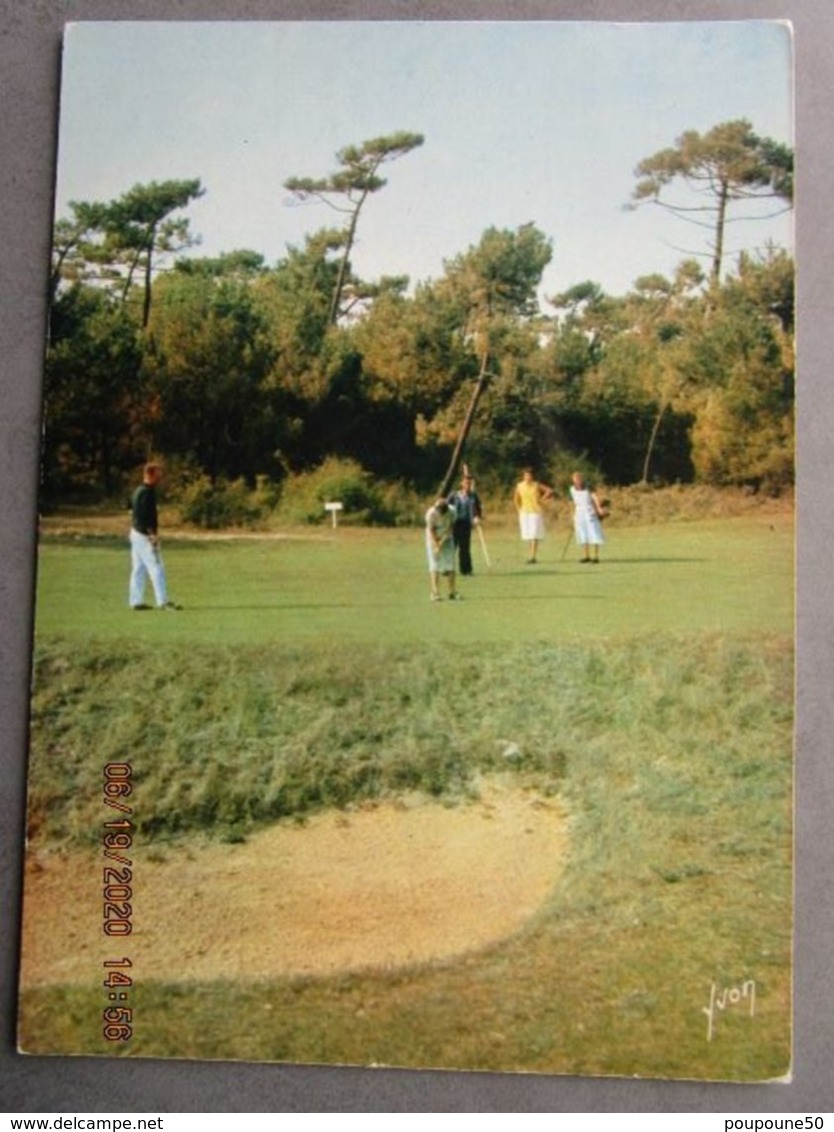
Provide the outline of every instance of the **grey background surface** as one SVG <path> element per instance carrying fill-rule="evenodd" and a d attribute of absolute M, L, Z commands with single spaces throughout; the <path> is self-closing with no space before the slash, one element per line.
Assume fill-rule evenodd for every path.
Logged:
<path fill-rule="evenodd" d="M 8 1112 L 457 1112 L 829 1112 L 834 1106 L 834 1012 L 830 959 L 834 923 L 832 805 L 834 790 L 828 747 L 834 719 L 834 577 L 831 566 L 834 524 L 830 505 L 834 408 L 828 373 L 834 327 L 828 290 L 834 222 L 829 188 L 834 172 L 831 139 L 834 75 L 834 5 L 826 0 L 314 0 L 0 0 L 0 471 L 0 1020 L 0 1110 Z M 34 532 L 46 278 L 50 241 L 62 27 L 66 21 L 100 19 L 335 19 L 598 19 L 602 20 L 789 19 L 794 25 L 797 70 L 799 451 L 798 561 L 797 892 L 795 963 L 796 1028 L 793 1083 L 755 1086 L 263 1065 L 20 1057 L 15 1051 L 17 948 L 25 791 L 26 730 L 35 546 Z"/>

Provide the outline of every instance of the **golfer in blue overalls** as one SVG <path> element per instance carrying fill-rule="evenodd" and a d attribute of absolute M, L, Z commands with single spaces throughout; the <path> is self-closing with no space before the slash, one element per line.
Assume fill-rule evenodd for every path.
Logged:
<path fill-rule="evenodd" d="M 479 523 L 482 517 L 481 500 L 474 489 L 472 477 L 464 473 L 461 483 L 461 487 L 450 496 L 448 501 L 455 514 L 453 533 L 458 555 L 460 574 L 466 576 L 474 574 L 471 553 L 471 541 L 473 528 Z"/>

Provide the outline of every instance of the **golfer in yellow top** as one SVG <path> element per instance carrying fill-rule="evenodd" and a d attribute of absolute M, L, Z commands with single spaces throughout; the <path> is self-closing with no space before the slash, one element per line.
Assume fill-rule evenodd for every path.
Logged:
<path fill-rule="evenodd" d="M 537 560 L 538 545 L 544 536 L 544 520 L 542 504 L 553 497 L 553 491 L 550 487 L 535 480 L 531 468 L 524 468 L 521 481 L 515 486 L 514 503 L 519 516 L 521 538 L 529 544 L 528 564 L 535 564 Z"/>

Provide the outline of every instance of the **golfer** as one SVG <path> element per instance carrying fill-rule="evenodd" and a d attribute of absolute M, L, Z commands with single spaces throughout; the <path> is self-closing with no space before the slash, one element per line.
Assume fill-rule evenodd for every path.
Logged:
<path fill-rule="evenodd" d="M 455 545 L 453 535 L 455 513 L 445 498 L 439 496 L 425 514 L 426 545 L 431 588 L 430 597 L 433 602 L 440 601 L 439 580 L 441 575 L 445 575 L 448 580 L 449 600 L 460 600 L 456 590 L 455 567 Z"/>
<path fill-rule="evenodd" d="M 472 476 L 464 472 L 460 488 L 449 497 L 448 502 L 454 513 L 453 537 L 457 552 L 460 575 L 467 576 L 473 575 L 473 566 L 471 552 L 471 541 L 473 528 L 479 524 L 482 518 L 482 507 L 480 498 L 474 488 L 474 482 Z"/>
<path fill-rule="evenodd" d="M 584 564 L 599 564 L 599 547 L 605 542 L 600 521 L 603 515 L 603 508 L 597 495 L 586 482 L 581 473 L 575 471 L 572 475 L 572 482 L 569 490 L 574 509 L 574 528 L 577 545 L 582 548 L 583 556 L 579 561 Z"/>
<path fill-rule="evenodd" d="M 537 562 L 538 547 L 545 534 L 543 504 L 554 496 L 553 490 L 548 486 L 535 480 L 532 469 L 528 467 L 523 470 L 522 478 L 516 486 L 513 499 L 519 518 L 521 540 L 528 543 L 529 553 L 527 564 L 533 564 Z"/>
<path fill-rule="evenodd" d="M 150 577 L 158 609 L 175 610 L 182 608 L 168 599 L 166 575 L 160 551 L 159 542 L 156 488 L 161 480 L 162 470 L 158 464 L 149 463 L 144 466 L 142 484 L 134 491 L 131 501 L 132 525 L 130 533 L 131 555 L 131 570 L 129 586 L 129 605 L 135 611 L 147 610 L 151 608 L 144 600 L 145 584 Z"/>

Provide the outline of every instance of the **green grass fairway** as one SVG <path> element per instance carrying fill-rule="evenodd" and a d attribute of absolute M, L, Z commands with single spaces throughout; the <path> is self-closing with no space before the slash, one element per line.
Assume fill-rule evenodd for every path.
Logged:
<path fill-rule="evenodd" d="M 352 531 L 275 539 L 167 541 L 164 554 L 171 593 L 186 607 L 181 614 L 133 613 L 127 609 L 128 549 L 111 540 L 44 543 L 39 550 L 37 634 L 163 641 L 258 643 L 322 640 L 372 643 L 421 641 L 465 645 L 484 641 L 569 640 L 661 632 L 793 632 L 793 528 L 789 517 L 696 522 L 610 530 L 600 566 L 580 566 L 573 543 L 561 560 L 565 539 L 561 528 L 546 541 L 538 566 L 526 566 L 520 540 L 503 530 L 486 535 L 492 568 L 488 570 L 474 545 L 476 576 L 459 580 L 463 603 L 430 605 L 422 531 Z"/>
<path fill-rule="evenodd" d="M 339 529 L 277 537 L 171 538 L 163 546 L 170 587 L 182 612 L 132 612 L 127 608 L 128 548 L 112 537 L 44 538 L 39 552 L 29 809 L 31 848 L 42 860 L 101 860 L 103 765 L 129 761 L 135 785 L 133 855 L 138 877 L 145 861 L 187 862 L 205 840 L 229 852 L 277 820 L 300 826 L 316 811 L 368 805 L 413 791 L 449 806 L 463 806 L 489 775 L 558 802 L 567 813 L 569 847 L 546 902 L 517 935 L 455 959 L 325 976 L 193 980 L 185 958 L 165 982 L 142 979 L 140 936 L 112 942 L 121 956 L 136 942 L 135 1035 L 129 1043 L 103 1041 L 100 970 L 85 983 L 24 985 L 19 1033 L 27 1052 L 238 1059 L 761 1081 L 788 1073 L 791 1062 L 791 964 L 793 705 L 793 528 L 790 514 L 608 527 L 600 566 L 580 565 L 563 525 L 552 530 L 537 566 L 526 566 L 524 548 L 510 527 L 486 528 L 492 569 L 474 545 L 476 576 L 460 580 L 463 602 L 430 603 L 422 532 Z M 178 891 L 170 899 L 181 910 L 200 893 Z"/>

